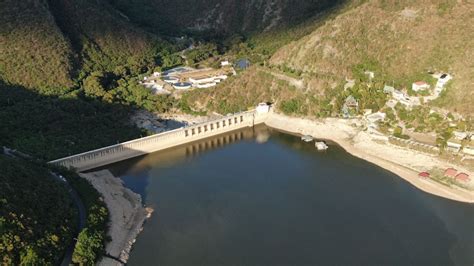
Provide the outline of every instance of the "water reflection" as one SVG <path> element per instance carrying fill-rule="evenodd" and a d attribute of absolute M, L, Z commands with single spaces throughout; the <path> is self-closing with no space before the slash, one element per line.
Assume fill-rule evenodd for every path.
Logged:
<path fill-rule="evenodd" d="M 472 265 L 474 250 L 473 226 L 474 216 L 472 205 L 457 203 L 423 193 L 393 174 L 348 154 L 335 144 L 326 152 L 319 154 L 311 143 L 304 143 L 297 137 L 262 128 L 255 128 L 232 133 L 164 151 L 141 158 L 114 165 L 111 169 L 123 178 L 126 184 L 146 197 L 146 203 L 156 209 L 155 215 L 149 220 L 132 253 L 129 265 L 326 265 Z"/>

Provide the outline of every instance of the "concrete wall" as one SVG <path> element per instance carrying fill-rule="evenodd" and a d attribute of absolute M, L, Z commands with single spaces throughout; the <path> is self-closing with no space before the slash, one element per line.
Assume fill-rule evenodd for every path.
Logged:
<path fill-rule="evenodd" d="M 184 144 L 207 138 L 235 130 L 256 125 L 264 122 L 268 114 L 259 114 L 255 111 L 250 111 L 231 115 L 214 120 L 154 135 L 87 152 L 52 161 L 49 163 L 69 168 L 74 168 L 78 171 L 84 171 L 124 160 Z"/>

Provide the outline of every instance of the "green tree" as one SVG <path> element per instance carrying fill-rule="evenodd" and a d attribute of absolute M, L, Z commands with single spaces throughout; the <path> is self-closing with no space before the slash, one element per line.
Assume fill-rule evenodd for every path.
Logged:
<path fill-rule="evenodd" d="M 95 263 L 98 256 L 98 252 L 103 249 L 103 238 L 102 234 L 96 231 L 87 228 L 82 230 L 78 238 L 74 251 L 72 261 L 76 263 L 83 265 L 92 265 Z"/>

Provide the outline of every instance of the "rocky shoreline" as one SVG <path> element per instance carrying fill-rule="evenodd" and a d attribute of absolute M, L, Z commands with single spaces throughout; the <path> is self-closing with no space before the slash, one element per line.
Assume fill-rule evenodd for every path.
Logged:
<path fill-rule="evenodd" d="M 82 177 L 87 179 L 102 196 L 106 204 L 109 211 L 110 218 L 108 234 L 112 240 L 106 244 L 106 251 L 107 255 L 102 258 L 97 265 L 124 265 L 127 263 L 132 247 L 135 242 L 137 237 L 143 229 L 144 222 L 151 216 L 153 209 L 143 207 L 141 196 L 135 193 L 129 189 L 124 187 L 122 180 L 113 176 L 111 172 L 107 170 L 102 170 L 96 172 L 80 174 Z"/>

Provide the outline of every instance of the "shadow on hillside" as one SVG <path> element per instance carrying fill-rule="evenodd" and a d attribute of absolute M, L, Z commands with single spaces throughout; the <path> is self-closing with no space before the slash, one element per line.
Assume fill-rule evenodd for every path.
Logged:
<path fill-rule="evenodd" d="M 117 104 L 110 104 L 95 100 L 87 99 L 75 93 L 62 96 L 46 96 L 19 86 L 10 86 L 0 81 L 0 145 L 9 147 L 45 160 L 52 160 L 115 144 L 144 136 L 146 134 L 128 122 L 130 114 L 136 110 L 134 107 Z"/>

